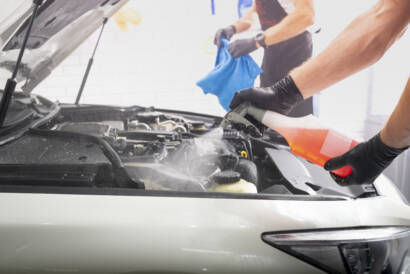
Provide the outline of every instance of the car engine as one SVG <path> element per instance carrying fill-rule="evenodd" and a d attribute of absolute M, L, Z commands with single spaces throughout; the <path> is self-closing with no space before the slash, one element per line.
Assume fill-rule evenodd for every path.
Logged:
<path fill-rule="evenodd" d="M 66 122 L 55 124 L 52 130 L 66 132 L 73 132 L 91 135 L 104 139 L 113 148 L 120 158 L 130 176 L 143 183 L 146 189 L 182 191 L 208 191 L 211 185 L 213 175 L 217 174 L 222 171 L 231 170 L 238 172 L 245 180 L 257 186 L 258 180 L 258 173 L 256 165 L 249 159 L 252 155 L 250 141 L 237 130 L 225 130 L 220 127 L 213 127 L 208 123 L 200 121 L 192 121 L 183 117 L 154 111 L 146 111 L 138 114 L 126 123 L 119 121 L 81 122 Z"/>
<path fill-rule="evenodd" d="M 40 125 L 32 128 L 18 139 L 0 147 L 0 185 L 30 185 L 101 188 L 130 188 L 161 191 L 188 192 L 212 192 L 259 193 L 294 195 L 340 194 L 355 197 L 374 191 L 361 186 L 344 188 L 337 185 L 328 173 L 321 168 L 293 155 L 284 139 L 277 133 L 260 125 L 257 131 L 263 133 L 256 136 L 240 125 L 230 124 L 222 127 L 223 118 L 207 115 L 139 107 L 130 107 L 126 108 L 106 106 L 82 105 L 60 105 L 58 114 Z M 234 184 L 237 188 L 229 188 Z"/>

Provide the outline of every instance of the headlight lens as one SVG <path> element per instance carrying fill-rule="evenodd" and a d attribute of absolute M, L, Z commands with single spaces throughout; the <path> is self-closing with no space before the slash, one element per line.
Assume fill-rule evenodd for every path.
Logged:
<path fill-rule="evenodd" d="M 265 233 L 261 236 L 265 242 L 283 251 L 323 270 L 330 273 L 410 273 L 410 227 L 366 227 L 339 229 L 298 231 L 274 233 Z"/>

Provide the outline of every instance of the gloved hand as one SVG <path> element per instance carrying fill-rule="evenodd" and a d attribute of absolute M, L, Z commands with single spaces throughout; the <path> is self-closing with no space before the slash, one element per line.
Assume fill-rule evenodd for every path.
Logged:
<path fill-rule="evenodd" d="M 372 183 L 394 159 L 395 157 L 408 148 L 398 149 L 387 146 L 382 141 L 379 134 L 378 134 L 366 142 L 361 143 L 341 156 L 328 160 L 325 164 L 324 168 L 329 171 L 337 169 L 347 165 L 351 166 L 353 170 L 352 174 L 345 178 L 336 178 L 338 183 L 345 186 L 359 184 Z"/>
<path fill-rule="evenodd" d="M 286 77 L 274 84 L 273 86 L 262 88 L 255 87 L 237 92 L 231 102 L 230 107 L 232 110 L 244 102 L 249 101 L 253 105 L 258 108 L 267 110 L 271 110 L 283 114 L 287 114 L 291 111 L 293 107 L 304 100 L 304 99 L 298 88 L 290 76 L 286 76 Z"/>
<path fill-rule="evenodd" d="M 214 44 L 219 47 L 221 47 L 222 44 L 221 39 L 224 37 L 229 41 L 231 38 L 236 32 L 236 30 L 234 26 L 232 25 L 229 26 L 224 28 L 218 29 L 215 35 L 214 40 Z"/>
<path fill-rule="evenodd" d="M 245 39 L 239 39 L 231 43 L 229 49 L 229 53 L 235 58 L 248 54 L 257 49 L 256 42 L 255 38 L 249 38 Z"/>
<path fill-rule="evenodd" d="M 245 117 L 246 115 L 250 115 L 251 116 L 256 120 L 260 122 L 262 122 L 264 116 L 266 112 L 266 110 L 260 109 L 255 107 L 248 102 L 246 102 L 233 109 L 232 112 L 237 112 L 240 116 Z"/>

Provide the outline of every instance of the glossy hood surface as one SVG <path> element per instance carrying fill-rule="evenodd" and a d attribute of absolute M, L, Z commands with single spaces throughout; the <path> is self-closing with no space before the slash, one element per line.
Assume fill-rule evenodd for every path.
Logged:
<path fill-rule="evenodd" d="M 96 30 L 103 24 L 104 18 L 109 18 L 129 0 L 46 0 L 41 6 L 35 19 L 34 24 L 27 45 L 17 79 L 23 91 L 29 93 L 44 79 L 69 55 L 85 40 Z M 31 1 L 27 0 L 22 4 L 9 16 L 0 23 L 0 44 L 1 48 L 0 59 L 0 69 L 12 72 L 15 65 L 19 51 L 22 45 L 32 10 Z"/>

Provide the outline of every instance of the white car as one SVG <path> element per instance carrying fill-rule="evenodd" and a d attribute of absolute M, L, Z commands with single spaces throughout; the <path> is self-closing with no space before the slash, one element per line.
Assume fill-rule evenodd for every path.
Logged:
<path fill-rule="evenodd" d="M 10 104 L 1 103 L 8 106 L 4 123 L 0 130 L 0 273 L 333 273 L 410 273 L 410 208 L 392 182 L 382 175 L 372 184 L 356 186 L 341 186 L 323 169 L 292 154 L 283 138 L 273 131 L 257 125 L 263 136 L 253 135 L 249 128 L 209 115 L 134 106 L 127 107 L 55 103 L 30 92 L 69 54 L 127 1 L 121 0 L 47 0 L 38 10 L 16 78 L 19 84 Z M 1 48 L 0 65 L 1 74 L 15 71 L 18 56 L 30 23 L 30 5 L 24 4 L 0 25 Z"/>

